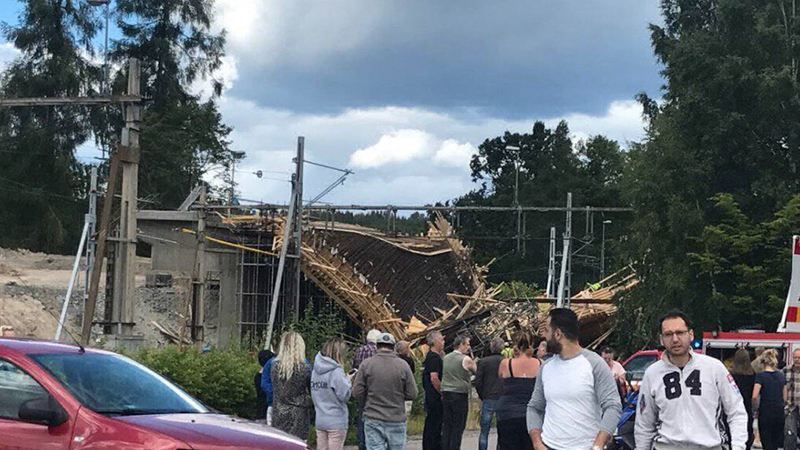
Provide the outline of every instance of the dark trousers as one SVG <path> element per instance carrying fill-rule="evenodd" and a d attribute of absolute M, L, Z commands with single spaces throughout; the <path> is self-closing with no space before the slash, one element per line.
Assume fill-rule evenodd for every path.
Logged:
<path fill-rule="evenodd" d="M 443 406 L 440 398 L 435 399 L 426 399 L 425 406 L 426 414 L 423 432 L 423 437 L 422 446 L 423 450 L 442 450 L 442 426 Z"/>
<path fill-rule="evenodd" d="M 797 450 L 797 423 L 800 418 L 798 417 L 799 413 L 797 407 L 793 407 L 785 416 L 784 433 L 785 433 L 784 442 L 784 450 Z"/>
<path fill-rule="evenodd" d="M 498 450 L 532 450 L 533 446 L 527 428 L 526 417 L 500 420 L 497 421 L 498 445 Z"/>
<path fill-rule="evenodd" d="M 758 426 L 763 450 L 777 450 L 778 448 L 783 446 L 784 428 L 784 421 L 782 417 L 778 416 L 759 416 L 758 421 Z"/>
<path fill-rule="evenodd" d="M 442 396 L 443 410 L 442 437 L 442 450 L 460 450 L 463 434 L 466 424 L 468 409 L 468 394 L 464 393 L 444 392 Z"/>

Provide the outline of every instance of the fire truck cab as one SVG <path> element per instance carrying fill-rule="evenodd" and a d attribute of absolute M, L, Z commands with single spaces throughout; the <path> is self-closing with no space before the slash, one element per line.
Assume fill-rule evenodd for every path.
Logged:
<path fill-rule="evenodd" d="M 739 348 L 745 348 L 753 354 L 757 348 L 774 349 L 778 352 L 779 367 L 792 364 L 792 352 L 796 349 L 800 349 L 800 332 L 777 332 L 773 333 L 755 330 L 741 330 L 733 332 L 703 332 L 702 353 L 716 358 L 727 363 L 731 361 L 735 352 Z"/>
<path fill-rule="evenodd" d="M 759 348 L 772 348 L 778 351 L 779 364 L 781 368 L 792 363 L 792 355 L 793 351 L 800 348 L 800 236 L 793 236 L 791 247 L 792 251 L 792 270 L 790 284 L 782 317 L 777 332 L 767 332 L 759 330 L 742 330 L 734 332 L 704 332 L 702 345 L 703 353 L 717 358 L 725 362 L 729 362 L 737 348 L 745 348 L 753 352 Z"/>

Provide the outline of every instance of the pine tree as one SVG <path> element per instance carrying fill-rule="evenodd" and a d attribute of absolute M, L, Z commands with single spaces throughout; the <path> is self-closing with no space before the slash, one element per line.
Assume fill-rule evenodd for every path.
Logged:
<path fill-rule="evenodd" d="M 85 107 L 55 107 L 15 108 L 0 111 L 0 230 L 0 246 L 21 247 L 50 252 L 73 251 L 80 229 L 84 207 L 80 199 L 86 195 L 86 169 L 75 157 L 75 148 L 90 139 L 89 112 Z M 2 75 L 0 94 L 5 97 L 54 97 L 91 95 L 97 92 L 100 71 L 86 60 L 93 55 L 91 41 L 100 26 L 92 8 L 85 2 L 70 0 L 24 0 L 18 26 L 3 25 L 3 35 L 21 54 Z"/>
<path fill-rule="evenodd" d="M 224 33 L 216 34 L 211 30 L 213 2 L 209 0 L 168 0 L 148 2 L 136 0 L 119 0 L 117 4 L 118 24 L 123 37 L 114 43 L 113 56 L 119 62 L 131 57 L 139 58 L 142 63 L 143 95 L 151 100 L 145 107 L 141 150 L 139 190 L 142 196 L 156 201 L 158 207 L 173 208 L 180 204 L 195 185 L 203 182 L 203 177 L 210 168 L 221 165 L 227 167 L 232 157 L 227 139 L 231 129 L 223 123 L 214 98 L 221 93 L 222 81 L 213 79 L 214 72 L 221 67 L 225 41 Z M 212 79 L 214 95 L 205 102 L 189 91 L 190 84 L 203 79 Z"/>

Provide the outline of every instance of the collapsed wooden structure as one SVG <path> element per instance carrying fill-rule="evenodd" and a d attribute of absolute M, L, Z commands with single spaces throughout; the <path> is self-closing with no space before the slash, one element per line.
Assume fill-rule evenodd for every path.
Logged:
<path fill-rule="evenodd" d="M 491 338 L 499 336 L 509 341 L 516 330 L 533 328 L 538 330 L 547 311 L 555 300 L 542 297 L 506 300 L 499 300 L 500 287 L 489 288 L 485 282 L 486 267 L 474 265 L 469 251 L 455 235 L 449 223 L 439 215 L 430 224 L 425 236 L 391 236 L 371 228 L 328 221 L 307 221 L 303 228 L 301 266 L 303 273 L 346 313 L 352 321 L 364 330 L 376 328 L 390 332 L 399 338 L 419 342 L 430 331 L 439 330 L 448 335 L 466 332 L 472 334 L 474 346 L 478 349 Z M 613 302 L 618 295 L 633 288 L 638 282 L 635 272 L 629 267 L 580 292 L 573 297 L 573 308 L 580 317 L 583 336 L 591 342 L 608 336 L 616 308 Z M 229 216 L 224 219 L 232 227 L 272 227 L 272 251 L 277 253 L 283 244 L 281 230 L 285 221 L 281 217 Z"/>

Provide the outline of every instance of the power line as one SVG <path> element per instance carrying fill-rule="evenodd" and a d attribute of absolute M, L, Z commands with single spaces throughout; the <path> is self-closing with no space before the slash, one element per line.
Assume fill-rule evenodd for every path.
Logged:
<path fill-rule="evenodd" d="M 37 196 L 46 197 L 57 198 L 69 201 L 75 203 L 82 203 L 85 201 L 61 195 L 46 191 L 38 191 L 30 189 L 11 188 L 5 187 L 0 186 L 0 190 L 7 192 L 27 194 Z"/>

